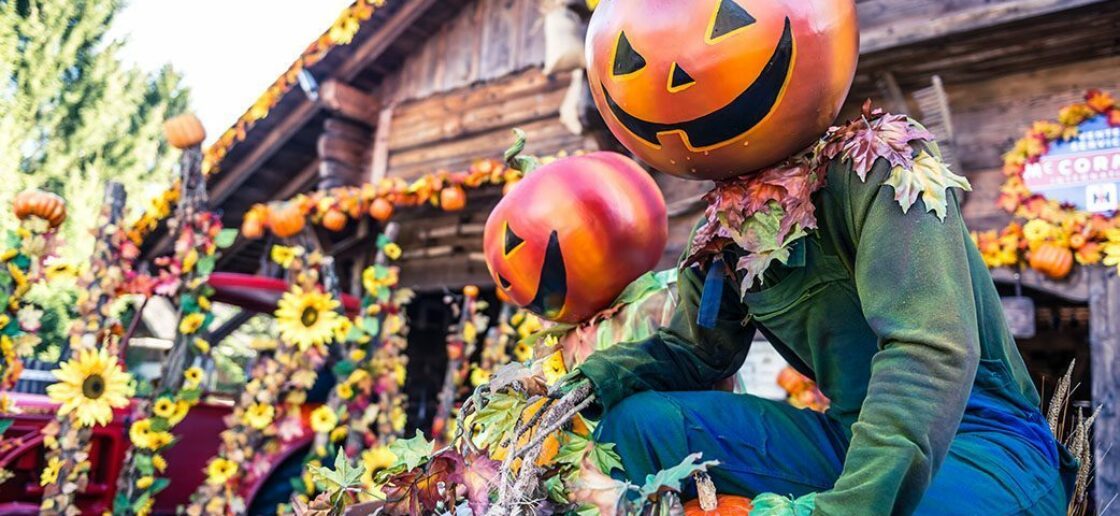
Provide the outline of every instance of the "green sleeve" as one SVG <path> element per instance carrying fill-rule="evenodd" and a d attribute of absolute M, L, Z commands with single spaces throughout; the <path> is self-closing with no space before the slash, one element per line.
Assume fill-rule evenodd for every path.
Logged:
<path fill-rule="evenodd" d="M 593 383 L 599 403 L 603 409 L 608 409 L 631 394 L 645 390 L 668 391 L 699 390 L 709 388 L 717 381 L 735 373 L 742 364 L 754 334 L 754 326 L 746 323 L 746 313 L 740 301 L 736 298 L 737 286 L 729 279 L 725 281 L 718 317 L 714 329 L 701 328 L 696 322 L 704 285 L 704 277 L 694 269 L 681 270 L 678 280 L 678 303 L 669 325 L 645 340 L 620 344 L 594 353 L 577 369 Z"/>
<path fill-rule="evenodd" d="M 815 514 L 912 514 L 943 461 L 963 415 L 978 364 L 980 347 L 977 315 L 967 257 L 968 237 L 954 190 L 947 193 L 947 212 L 944 221 L 926 208 L 924 196 L 904 214 L 891 186 L 884 184 L 891 174 L 885 159 L 879 161 L 864 182 L 842 165 L 835 165 L 829 176 L 830 190 L 838 196 L 837 209 L 846 220 L 848 244 L 854 252 L 852 271 L 865 318 L 878 338 L 879 350 L 873 359 L 868 391 L 857 422 L 852 426 L 852 438 L 842 473 L 832 490 L 817 496 Z"/>

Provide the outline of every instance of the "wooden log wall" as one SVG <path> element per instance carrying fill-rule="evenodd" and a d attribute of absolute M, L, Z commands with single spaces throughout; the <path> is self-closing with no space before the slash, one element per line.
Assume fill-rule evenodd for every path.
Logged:
<path fill-rule="evenodd" d="M 402 65 L 400 72 L 390 79 L 384 89 L 385 98 L 400 101 L 422 98 L 484 81 L 502 78 L 516 71 L 542 65 L 544 57 L 544 43 L 542 17 L 538 6 L 540 0 L 478 0 L 463 8 L 460 14 L 436 33 Z"/>

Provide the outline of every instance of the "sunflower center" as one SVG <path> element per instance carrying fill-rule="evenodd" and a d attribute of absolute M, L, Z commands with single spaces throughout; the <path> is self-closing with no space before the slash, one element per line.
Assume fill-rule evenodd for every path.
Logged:
<path fill-rule="evenodd" d="M 308 307 L 303 310 L 301 315 L 300 320 L 303 325 L 307 327 L 311 327 L 316 323 L 319 318 L 319 314 L 318 310 L 313 307 Z"/>
<path fill-rule="evenodd" d="M 89 399 L 99 399 L 105 392 L 105 383 L 103 377 L 97 374 L 93 374 L 85 379 L 82 385 L 83 396 Z"/>

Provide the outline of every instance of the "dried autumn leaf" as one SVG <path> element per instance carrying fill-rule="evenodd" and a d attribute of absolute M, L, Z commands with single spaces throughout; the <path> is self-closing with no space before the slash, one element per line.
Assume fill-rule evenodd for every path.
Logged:
<path fill-rule="evenodd" d="M 951 172 L 946 165 L 923 149 L 914 160 L 912 168 L 908 169 L 900 166 L 893 167 L 890 177 L 884 182 L 895 189 L 895 197 L 905 214 L 921 195 L 928 211 L 935 213 L 943 222 L 947 214 L 947 189 L 954 187 L 960 188 L 966 191 L 972 191 L 968 180 Z"/>
<path fill-rule="evenodd" d="M 628 489 L 628 484 L 618 481 L 604 474 L 585 457 L 581 465 L 579 476 L 570 489 L 571 498 L 573 502 L 594 506 L 601 516 L 617 516 L 619 503 Z"/>
<path fill-rule="evenodd" d="M 489 507 L 490 499 L 490 491 L 496 482 L 501 464 L 497 461 L 491 459 L 482 453 L 469 455 L 466 459 L 466 467 L 462 475 L 462 483 L 467 490 L 468 505 L 474 514 L 485 514 Z"/>
<path fill-rule="evenodd" d="M 386 510 L 391 514 L 427 514 L 435 511 L 440 501 L 449 507 L 453 506 L 456 485 L 463 483 L 463 458 L 457 451 L 450 449 L 434 457 L 425 465 L 390 477 L 383 489 L 387 499 Z"/>

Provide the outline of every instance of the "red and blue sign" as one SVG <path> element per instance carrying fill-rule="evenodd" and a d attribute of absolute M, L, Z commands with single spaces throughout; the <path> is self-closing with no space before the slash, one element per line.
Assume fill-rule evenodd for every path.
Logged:
<path fill-rule="evenodd" d="M 1110 127 L 1107 117 L 1100 115 L 1080 123 L 1078 136 L 1070 140 L 1055 140 L 1038 161 L 1027 165 L 1023 174 L 1024 183 L 1031 192 L 1041 194 L 1052 200 L 1073 206 L 1089 212 L 1113 212 L 1120 207 L 1120 127 Z"/>

